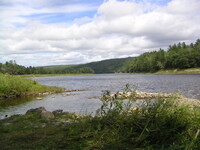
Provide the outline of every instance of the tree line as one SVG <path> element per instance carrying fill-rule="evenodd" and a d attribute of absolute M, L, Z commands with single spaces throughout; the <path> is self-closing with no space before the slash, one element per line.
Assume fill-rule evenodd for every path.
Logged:
<path fill-rule="evenodd" d="M 195 43 L 194 44 L 192 43 L 188 45 L 184 42 L 172 45 L 171 44 L 166 52 L 162 49 L 158 50 L 160 51 L 146 52 L 139 56 L 134 58 L 130 61 L 126 62 L 126 64 L 122 67 L 121 72 L 133 73 L 136 72 L 155 72 L 160 70 L 171 69 L 180 69 L 193 68 L 200 67 L 200 39 L 197 39 Z"/>
<path fill-rule="evenodd" d="M 0 73 L 13 75 L 17 75 L 34 74 L 71 74 L 88 73 L 95 73 L 93 72 L 95 71 L 88 67 L 84 67 L 76 69 L 71 68 L 55 69 L 43 67 L 33 67 L 31 66 L 27 67 L 20 65 L 17 64 L 15 60 L 11 60 L 6 62 L 4 63 L 6 64 L 0 63 Z"/>

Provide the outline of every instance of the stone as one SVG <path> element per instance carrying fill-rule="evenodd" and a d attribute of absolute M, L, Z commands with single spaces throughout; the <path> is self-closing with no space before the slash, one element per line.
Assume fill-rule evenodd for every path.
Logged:
<path fill-rule="evenodd" d="M 59 109 L 52 112 L 54 114 L 59 114 L 63 113 L 63 110 Z"/>
<path fill-rule="evenodd" d="M 36 100 L 42 100 L 44 98 L 40 97 L 37 97 Z"/>
<path fill-rule="evenodd" d="M 123 95 L 123 92 L 118 92 L 118 95 Z"/>
<path fill-rule="evenodd" d="M 118 99 L 122 99 L 124 97 L 122 95 L 118 95 L 117 98 Z"/>
<path fill-rule="evenodd" d="M 26 112 L 26 114 L 31 113 L 35 113 L 33 112 L 40 113 L 43 111 L 45 111 L 47 110 L 43 107 L 38 107 L 40 108 L 31 109 Z"/>
<path fill-rule="evenodd" d="M 52 112 L 46 111 L 42 111 L 40 115 L 42 116 L 40 117 L 47 119 L 51 119 L 55 118 L 54 114 Z"/>
<path fill-rule="evenodd" d="M 47 95 L 52 94 L 50 92 L 47 92 L 43 93 L 43 95 Z"/>
<path fill-rule="evenodd" d="M 67 115 L 71 113 L 69 112 L 62 112 L 62 114 L 63 114 Z"/>
<path fill-rule="evenodd" d="M 129 97 L 132 95 L 132 92 L 127 92 L 126 96 Z"/>

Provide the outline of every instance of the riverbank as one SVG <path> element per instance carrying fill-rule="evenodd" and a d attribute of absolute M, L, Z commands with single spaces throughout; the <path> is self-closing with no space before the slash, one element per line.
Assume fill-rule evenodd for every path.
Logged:
<path fill-rule="evenodd" d="M 187 69 L 178 69 L 164 70 L 160 70 L 156 72 L 144 72 L 130 73 L 133 74 L 200 74 L 200 68 L 191 68 Z M 61 76 L 71 76 L 86 75 L 93 75 L 95 74 L 80 73 L 78 74 L 38 74 L 22 75 L 15 75 L 23 78 L 27 78 L 42 77 L 46 77 Z"/>
<path fill-rule="evenodd" d="M 155 73 L 156 74 L 200 74 L 200 68 L 191 68 L 187 69 L 180 69 L 166 70 L 161 70 Z"/>
<path fill-rule="evenodd" d="M 200 146 L 200 128 L 199 130 L 200 122 L 199 118 L 200 112 L 200 106 L 190 107 L 193 103 L 180 103 L 183 98 L 175 96 L 171 96 L 167 98 L 161 98 L 151 104 L 149 100 L 144 100 L 142 105 L 136 109 L 129 107 L 120 101 L 113 100 L 113 101 L 105 101 L 95 117 L 68 113 L 61 110 L 49 112 L 43 108 L 34 109 L 27 111 L 26 115 L 16 115 L 0 121 L 0 146 L 2 149 L 9 150 L 13 149 L 18 150 L 32 149 L 34 150 L 41 149 L 45 150 L 50 149 L 75 149 L 79 150 L 84 149 L 91 150 L 124 149 L 128 150 L 137 149 L 149 149 L 153 150 L 160 149 L 168 149 L 173 150 L 177 149 L 182 150 L 198 150 Z"/>
<path fill-rule="evenodd" d="M 160 75 L 165 74 L 200 74 L 200 68 L 190 68 L 188 69 L 178 69 L 164 70 L 160 70 L 156 72 L 139 72 L 129 73 L 132 74 L 162 74 Z"/>
<path fill-rule="evenodd" d="M 47 93 L 53 93 L 64 92 L 65 90 L 65 89 L 57 87 L 51 87 L 43 85 L 40 84 L 35 81 L 29 79 L 25 79 L 17 76 L 6 75 L 0 74 L 0 98 L 20 97 L 23 96 L 31 96 L 44 95 Z"/>

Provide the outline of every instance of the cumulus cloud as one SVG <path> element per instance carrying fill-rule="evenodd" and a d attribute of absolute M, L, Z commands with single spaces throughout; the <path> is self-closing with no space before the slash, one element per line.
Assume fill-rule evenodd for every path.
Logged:
<path fill-rule="evenodd" d="M 200 32 L 200 0 L 172 0 L 165 5 L 157 5 L 146 0 L 138 2 L 130 0 L 123 1 L 111 0 L 104 1 L 98 8 L 93 17 L 73 18 L 75 19 L 70 21 L 55 22 L 51 24 L 45 24 L 38 20 L 33 20 L 23 16 L 38 14 L 47 13 L 51 14 L 61 12 L 70 14 L 74 12 L 82 12 L 94 10 L 98 7 L 87 5 L 88 4 L 80 5 L 77 0 L 76 4 L 70 2 L 66 5 L 60 5 L 62 1 L 59 3 L 52 5 L 56 1 L 52 0 L 47 4 L 46 0 L 42 1 L 42 6 L 36 3 L 34 5 L 32 8 L 30 2 L 27 9 L 24 5 L 19 5 L 24 0 L 18 0 L 17 5 L 1 5 L 4 9 L 1 20 L 0 26 L 3 27 L 0 32 L 0 58 L 4 61 L 14 59 L 23 65 L 32 65 L 36 66 L 40 65 L 57 64 L 68 64 L 83 63 L 117 57 L 136 56 L 146 51 L 157 50 L 160 48 L 165 48 L 170 44 L 182 41 L 189 42 L 194 42 L 195 39 L 199 38 Z M 21 27 L 17 27 L 15 23 L 22 24 L 24 25 Z M 42 8 L 34 8 L 40 6 Z M 12 0 L 7 2 L 12 2 Z"/>
<path fill-rule="evenodd" d="M 100 15 L 100 16 L 110 20 L 125 16 L 129 16 L 129 15 L 133 16 L 140 15 L 142 12 L 143 11 L 141 7 L 137 3 L 129 1 L 120 2 L 115 0 L 111 0 L 109 1 L 105 3 L 104 3 L 99 7 L 98 12 Z"/>

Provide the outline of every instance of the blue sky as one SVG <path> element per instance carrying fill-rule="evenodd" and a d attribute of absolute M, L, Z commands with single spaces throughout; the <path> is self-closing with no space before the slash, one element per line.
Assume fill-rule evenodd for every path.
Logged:
<path fill-rule="evenodd" d="M 166 48 L 171 44 L 183 41 L 187 43 L 196 41 L 200 34 L 200 0 L 109 0 L 33 0 L 0 0 L 0 62 L 4 62 L 10 60 L 16 60 L 19 64 L 29 66 L 53 65 L 66 64 L 76 64 L 102 60 L 102 59 L 119 58 L 131 56 L 137 56 L 144 52 Z"/>
<path fill-rule="evenodd" d="M 76 19 L 87 17 L 92 18 L 97 12 L 98 7 L 105 1 L 103 0 L 60 0 L 50 0 L 49 2 L 42 4 L 31 5 L 30 3 L 22 2 L 17 3 L 26 6 L 32 7 L 39 10 L 43 8 L 50 7 L 56 7 L 68 5 L 76 5 L 89 6 L 94 8 L 90 10 L 81 11 L 77 11 L 68 13 L 64 12 L 54 13 L 56 12 L 42 13 L 35 13 L 27 15 L 22 15 L 19 17 L 25 17 L 23 18 L 29 19 L 34 21 L 38 21 L 44 24 L 61 23 L 68 23 L 72 22 Z M 162 6 L 166 5 L 170 0 L 149 0 L 145 2 L 147 2 L 157 5 Z M 15 23 L 14 25 L 17 27 L 21 27 L 25 26 L 23 24 Z M 11 5 L 13 4 L 11 3 L 7 3 L 4 1 L 3 0 L 4 4 Z M 143 1 L 139 0 L 135 0 L 135 2 L 137 2 L 139 3 Z M 122 2 L 125 0 L 117 0 Z"/>
<path fill-rule="evenodd" d="M 94 9 L 83 11 L 85 12 L 80 11 L 80 12 L 62 13 L 63 12 L 57 13 L 52 12 L 50 13 L 39 13 L 22 16 L 23 17 L 33 20 L 38 21 L 45 24 L 56 23 L 65 23 L 74 22 L 72 21 L 78 18 L 88 17 L 91 18 L 97 13 L 98 6 L 99 6 L 105 1 L 103 0 L 68 0 L 61 0 L 59 1 L 53 1 L 45 6 L 45 5 L 38 6 L 35 8 L 39 9 L 47 7 L 51 7 L 67 5 L 82 5 L 94 7 Z M 168 0 L 151 0 L 149 1 L 151 4 L 155 4 L 161 6 L 165 5 L 170 1 Z M 136 2 L 141 2 L 141 0 L 136 0 Z M 125 1 L 123 0 L 118 0 L 121 1 Z"/>

